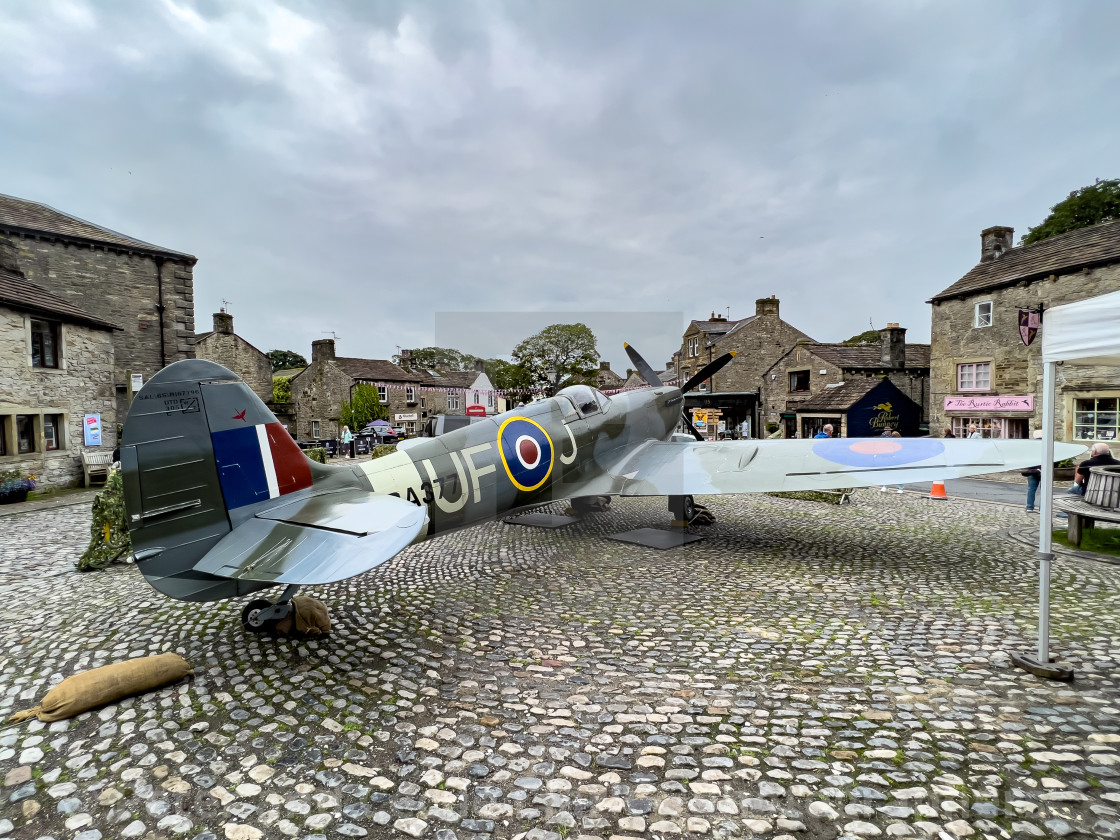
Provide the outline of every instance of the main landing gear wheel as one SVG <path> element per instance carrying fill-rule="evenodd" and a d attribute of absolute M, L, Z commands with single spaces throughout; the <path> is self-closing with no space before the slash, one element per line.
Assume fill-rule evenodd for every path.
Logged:
<path fill-rule="evenodd" d="M 267 632 L 275 621 L 266 619 L 261 615 L 264 611 L 273 605 L 271 601 L 264 599 L 254 599 L 245 606 L 241 613 L 241 623 L 246 630 L 255 633 L 262 633 Z"/>

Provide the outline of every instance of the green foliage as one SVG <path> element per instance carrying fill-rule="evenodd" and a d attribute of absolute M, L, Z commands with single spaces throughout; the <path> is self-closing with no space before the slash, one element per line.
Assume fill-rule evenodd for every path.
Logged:
<path fill-rule="evenodd" d="M 326 464 L 328 459 L 328 451 L 322 447 L 315 447 L 305 450 L 304 449 L 304 454 L 311 460 L 322 464 Z"/>
<path fill-rule="evenodd" d="M 76 563 L 76 568 L 80 571 L 102 570 L 111 563 L 131 555 L 132 547 L 127 525 L 122 476 L 120 470 L 112 470 L 109 475 L 103 491 L 95 497 L 92 508 L 91 540 L 89 545 Z"/>
<path fill-rule="evenodd" d="M 292 351 L 280 350 L 272 350 L 267 353 L 271 364 L 272 371 L 300 368 L 304 368 L 308 366 L 306 358 L 299 354 Z"/>
<path fill-rule="evenodd" d="M 779 498 L 819 502 L 837 505 L 843 504 L 845 497 L 853 493 L 852 488 L 822 491 L 802 491 L 774 492 L 767 494 Z"/>
<path fill-rule="evenodd" d="M 452 348 L 427 347 L 413 350 L 407 363 L 412 367 L 428 370 L 451 371 L 468 371 L 473 370 L 477 357 L 464 353 Z M 393 359 L 394 363 L 400 364 L 404 361 L 400 355 L 395 355 Z"/>
<path fill-rule="evenodd" d="M 358 385 L 352 390 L 353 403 L 345 401 L 341 404 L 340 415 L 340 423 L 349 426 L 352 432 L 356 432 L 373 420 L 378 419 L 387 420 L 389 416 L 389 410 L 380 403 L 377 387 L 368 385 Z"/>
<path fill-rule="evenodd" d="M 290 402 L 292 397 L 291 388 L 291 381 L 292 377 L 278 377 L 273 379 L 273 397 L 272 401 L 275 403 L 285 403 Z"/>
<path fill-rule="evenodd" d="M 371 449 L 371 459 L 376 459 L 392 453 L 396 451 L 396 447 L 395 444 L 379 444 Z"/>
<path fill-rule="evenodd" d="M 524 365 L 512 363 L 502 359 L 486 359 L 485 364 L 485 372 L 496 390 L 523 390 L 528 391 L 532 386 L 532 379 L 528 370 Z"/>
<path fill-rule="evenodd" d="M 569 377 L 591 376 L 597 366 L 599 356 L 594 335 L 588 327 L 582 323 L 552 325 L 519 343 L 513 351 L 514 362 L 525 368 L 533 385 L 554 388 L 560 382 Z"/>
<path fill-rule="evenodd" d="M 1095 183 L 1070 193 L 1069 197 L 1053 206 L 1050 213 L 1040 225 L 1028 229 L 1028 233 L 1022 237 L 1021 244 L 1031 244 L 1054 236 L 1102 222 L 1120 218 L 1120 179 L 1102 181 L 1098 179 Z"/>
<path fill-rule="evenodd" d="M 881 344 L 881 336 L 880 331 L 872 329 L 851 337 L 841 344 L 852 346 L 877 345 Z"/>

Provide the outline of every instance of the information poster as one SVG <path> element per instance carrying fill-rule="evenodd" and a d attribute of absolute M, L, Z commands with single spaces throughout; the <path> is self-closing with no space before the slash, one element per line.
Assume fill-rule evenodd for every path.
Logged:
<path fill-rule="evenodd" d="M 101 419 L 99 414 L 86 414 L 83 421 L 84 439 L 85 446 L 101 446 Z"/>

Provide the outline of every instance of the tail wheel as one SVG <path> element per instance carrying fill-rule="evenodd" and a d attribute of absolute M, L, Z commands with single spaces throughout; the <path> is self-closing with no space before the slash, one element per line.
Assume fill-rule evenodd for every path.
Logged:
<path fill-rule="evenodd" d="M 255 633 L 265 633 L 273 622 L 261 618 L 262 611 L 272 606 L 272 602 L 266 599 L 254 599 L 245 606 L 241 613 L 241 623 L 246 630 Z"/>

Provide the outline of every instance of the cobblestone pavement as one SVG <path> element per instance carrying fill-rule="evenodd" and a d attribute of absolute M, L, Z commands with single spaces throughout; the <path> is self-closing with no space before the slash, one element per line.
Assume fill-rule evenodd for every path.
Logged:
<path fill-rule="evenodd" d="M 131 657 L 178 650 L 197 670 L 192 680 L 59 723 L 25 723 L 0 730 L 0 836 L 26 838 L 431 838 L 435 840 L 714 837 L 1120 837 L 1120 701 L 1115 670 L 1120 654 L 1120 566 L 1064 559 L 1055 568 L 1052 616 L 1056 649 L 1078 669 L 1074 684 L 1044 682 L 1010 666 L 1008 652 L 1032 649 L 1036 598 L 1034 553 L 1001 534 L 1031 528 L 1027 514 L 1009 508 L 869 491 L 843 507 L 757 496 L 705 500 L 719 519 L 706 542 L 659 553 L 602 539 L 609 532 L 665 522 L 664 500 L 621 500 L 613 511 L 556 532 L 493 523 L 416 546 L 372 574 L 311 592 L 330 604 L 336 631 L 325 640 L 296 642 L 248 635 L 239 626 L 240 603 L 188 604 L 163 599 L 129 566 L 81 576 L 68 570 L 88 538 L 88 510 L 73 506 L 9 517 L 0 524 L 0 590 L 6 609 L 0 632 L 0 713 L 32 706 L 50 686 L 69 674 Z"/>

